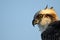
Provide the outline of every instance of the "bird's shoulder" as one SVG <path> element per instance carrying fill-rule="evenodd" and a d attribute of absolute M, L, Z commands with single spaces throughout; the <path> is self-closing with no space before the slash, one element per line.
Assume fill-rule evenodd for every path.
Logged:
<path fill-rule="evenodd" d="M 42 39 L 46 40 L 44 39 L 48 38 L 47 39 L 51 38 L 49 39 L 55 38 L 53 39 L 57 38 L 56 39 L 60 38 L 60 20 L 54 22 L 50 24 L 49 24 L 48 28 L 43 32 L 42 33 L 41 35 Z"/>

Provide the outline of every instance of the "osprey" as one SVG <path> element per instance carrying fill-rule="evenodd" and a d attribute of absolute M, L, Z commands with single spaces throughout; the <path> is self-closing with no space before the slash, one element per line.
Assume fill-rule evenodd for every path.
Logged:
<path fill-rule="evenodd" d="M 33 26 L 37 24 L 39 28 L 40 31 L 42 32 L 41 35 L 42 40 L 60 40 L 60 20 L 59 22 L 58 17 L 54 9 L 52 8 L 54 7 L 47 8 L 47 5 L 46 8 L 37 12 L 34 16 L 33 21 L 32 19 L 32 24 Z"/>

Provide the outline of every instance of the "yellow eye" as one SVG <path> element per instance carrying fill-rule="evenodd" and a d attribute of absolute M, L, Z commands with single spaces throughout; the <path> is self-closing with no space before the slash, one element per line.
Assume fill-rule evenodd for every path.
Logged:
<path fill-rule="evenodd" d="M 43 17 L 43 13 L 42 15 L 41 13 L 39 17 Z"/>
<path fill-rule="evenodd" d="M 42 18 L 44 15 L 45 14 L 38 14 L 36 18 Z"/>

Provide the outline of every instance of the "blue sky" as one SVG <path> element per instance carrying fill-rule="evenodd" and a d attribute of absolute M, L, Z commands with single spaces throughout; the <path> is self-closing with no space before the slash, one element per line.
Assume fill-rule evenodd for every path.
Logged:
<path fill-rule="evenodd" d="M 41 35 L 40 37 L 41 32 L 39 30 L 37 26 L 35 27 L 32 26 L 32 20 L 35 13 L 39 10 L 40 10 L 44 9 L 47 4 L 49 8 L 50 7 L 53 6 L 55 10 L 56 11 L 58 16 L 60 17 L 60 10 L 59 12 L 60 8 L 60 0 L 0 0 L 0 40 L 41 40 Z"/>

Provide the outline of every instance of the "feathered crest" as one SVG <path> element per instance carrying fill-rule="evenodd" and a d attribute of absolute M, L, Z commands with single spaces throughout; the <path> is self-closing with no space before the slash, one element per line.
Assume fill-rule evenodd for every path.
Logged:
<path fill-rule="evenodd" d="M 53 7 L 49 8 L 52 9 L 53 9 Z"/>
<path fill-rule="evenodd" d="M 48 5 L 46 5 L 45 9 L 49 8 L 48 7 Z M 50 9 L 53 9 L 53 7 L 50 7 Z"/>

